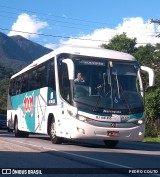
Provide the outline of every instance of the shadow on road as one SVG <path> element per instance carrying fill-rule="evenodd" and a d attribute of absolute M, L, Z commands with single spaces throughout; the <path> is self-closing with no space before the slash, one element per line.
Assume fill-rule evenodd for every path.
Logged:
<path fill-rule="evenodd" d="M 148 143 L 129 142 L 120 142 L 116 149 L 110 149 L 106 148 L 102 142 L 98 141 L 65 141 L 62 145 L 57 145 L 51 144 L 49 138 L 44 136 L 38 135 L 30 135 L 30 138 L 15 138 L 13 133 L 9 133 L 6 131 L 0 132 L 0 168 L 16 168 L 43 169 L 52 170 L 46 173 L 54 173 L 53 168 L 55 168 L 55 176 L 69 176 L 74 173 L 78 177 L 79 172 L 81 174 L 85 173 L 89 176 L 93 173 L 95 169 L 102 170 L 97 172 L 97 176 L 99 177 L 103 169 L 104 176 L 112 174 L 116 176 L 118 173 L 120 177 L 126 175 L 128 176 L 128 171 L 126 172 L 126 168 L 132 169 L 135 168 L 150 168 L 158 169 L 159 167 L 160 155 L 159 149 L 160 145 L 156 145 Z M 67 169 L 69 168 L 68 172 L 64 170 Z M 76 168 L 81 168 L 80 170 Z M 50 175 L 53 176 L 53 174 Z"/>

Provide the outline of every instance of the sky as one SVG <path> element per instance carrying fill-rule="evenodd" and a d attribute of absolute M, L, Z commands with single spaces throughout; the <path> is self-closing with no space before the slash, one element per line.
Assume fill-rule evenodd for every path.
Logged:
<path fill-rule="evenodd" d="M 153 45 L 160 42 L 160 38 L 156 37 L 156 36 L 160 30 L 160 25 L 151 23 L 151 19 L 160 20 L 160 13 L 159 9 L 160 5 L 160 0 L 136 0 L 132 1 L 126 0 L 0 0 L 0 32 L 2 32 L 9 36 L 20 35 L 32 41 L 49 48 L 55 49 L 63 45 L 72 45 L 92 47 L 100 47 L 102 43 L 107 44 L 115 35 L 119 35 L 125 32 L 129 38 L 137 38 L 137 46 L 144 45 L 149 43 Z"/>

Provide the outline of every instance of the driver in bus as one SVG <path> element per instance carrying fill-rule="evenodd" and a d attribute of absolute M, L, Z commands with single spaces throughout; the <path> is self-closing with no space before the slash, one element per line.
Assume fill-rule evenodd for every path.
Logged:
<path fill-rule="evenodd" d="M 75 93 L 76 97 L 81 98 L 79 97 L 84 97 L 88 95 L 88 91 L 86 90 L 86 86 L 83 84 L 87 84 L 86 83 L 81 72 L 78 72 L 77 74 L 77 78 L 73 81 L 75 81 Z"/>
<path fill-rule="evenodd" d="M 84 78 L 83 77 L 81 72 L 78 72 L 77 74 L 77 78 L 73 81 L 78 82 L 85 82 Z"/>

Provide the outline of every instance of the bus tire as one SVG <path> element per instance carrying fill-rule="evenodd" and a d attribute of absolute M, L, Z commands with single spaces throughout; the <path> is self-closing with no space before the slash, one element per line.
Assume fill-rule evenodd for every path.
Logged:
<path fill-rule="evenodd" d="M 13 129 L 8 128 L 8 132 L 13 133 Z"/>
<path fill-rule="evenodd" d="M 51 142 L 54 144 L 61 144 L 62 142 L 62 138 L 57 136 L 56 137 L 55 127 L 55 123 L 53 119 L 50 124 L 49 133 Z"/>
<path fill-rule="evenodd" d="M 119 142 L 118 140 L 104 140 L 104 144 L 109 148 L 115 148 Z"/>
<path fill-rule="evenodd" d="M 21 135 L 21 133 L 18 129 L 18 121 L 16 117 L 15 119 L 14 128 L 15 132 L 14 130 L 15 136 L 16 137 L 20 137 Z"/>
<path fill-rule="evenodd" d="M 18 121 L 16 117 L 14 126 L 15 130 L 15 137 L 22 137 L 27 138 L 29 136 L 29 132 L 20 131 L 18 128 Z"/>
<path fill-rule="evenodd" d="M 29 132 L 21 131 L 21 137 L 26 138 L 30 137 L 29 136 Z"/>

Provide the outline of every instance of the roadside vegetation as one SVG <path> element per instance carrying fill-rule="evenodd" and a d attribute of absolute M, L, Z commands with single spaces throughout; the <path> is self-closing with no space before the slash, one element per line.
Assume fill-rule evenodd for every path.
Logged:
<path fill-rule="evenodd" d="M 144 142 L 158 143 L 160 143 L 160 137 L 145 137 L 143 141 Z"/>

